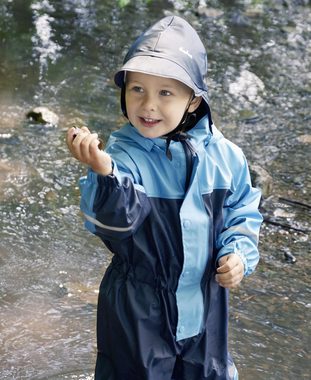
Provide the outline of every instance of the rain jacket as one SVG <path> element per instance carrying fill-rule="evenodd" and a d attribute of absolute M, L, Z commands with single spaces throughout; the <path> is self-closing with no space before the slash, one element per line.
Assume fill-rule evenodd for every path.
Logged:
<path fill-rule="evenodd" d="M 241 150 L 222 135 L 211 122 L 209 116 L 204 116 L 188 133 L 190 142 L 195 151 L 189 186 L 184 188 L 187 168 L 184 148 L 180 141 L 172 141 L 170 145 L 172 160 L 168 159 L 166 153 L 166 140 L 162 138 L 150 139 L 143 137 L 130 123 L 113 133 L 105 149 L 113 158 L 113 174 L 104 177 L 90 170 L 80 181 L 81 191 L 81 209 L 85 216 L 87 229 L 99 237 L 114 255 L 100 286 L 97 325 L 98 348 L 97 379 L 112 380 L 181 380 L 229 380 L 237 379 L 236 371 L 227 349 L 228 291 L 216 282 L 215 275 L 219 257 L 235 252 L 242 259 L 246 276 L 254 271 L 259 258 L 257 247 L 259 230 L 262 219 L 258 211 L 260 192 L 252 187 L 246 160 Z M 173 373 L 175 357 L 181 358 L 181 375 Z"/>

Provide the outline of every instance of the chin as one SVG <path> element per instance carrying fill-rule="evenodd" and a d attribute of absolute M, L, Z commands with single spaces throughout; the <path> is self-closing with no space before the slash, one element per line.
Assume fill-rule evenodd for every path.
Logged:
<path fill-rule="evenodd" d="M 153 139 L 161 137 L 163 135 L 157 134 L 152 134 L 144 133 L 140 133 L 146 138 L 148 138 Z"/>
<path fill-rule="evenodd" d="M 163 135 L 159 132 L 151 131 L 147 130 L 147 131 L 140 129 L 142 128 L 137 128 L 138 131 L 143 137 L 152 139 L 161 137 Z"/>

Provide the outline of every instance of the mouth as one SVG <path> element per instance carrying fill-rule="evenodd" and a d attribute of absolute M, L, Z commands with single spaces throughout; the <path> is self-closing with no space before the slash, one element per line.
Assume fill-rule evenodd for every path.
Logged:
<path fill-rule="evenodd" d="M 156 119 L 143 117 L 139 117 L 141 123 L 146 127 L 153 127 L 157 125 L 161 120 L 160 119 Z"/>

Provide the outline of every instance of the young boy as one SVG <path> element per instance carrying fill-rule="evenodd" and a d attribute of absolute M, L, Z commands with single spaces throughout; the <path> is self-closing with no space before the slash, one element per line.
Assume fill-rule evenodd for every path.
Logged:
<path fill-rule="evenodd" d="M 204 380 L 237 379 L 237 373 L 227 349 L 228 289 L 237 286 L 244 276 L 253 272 L 258 261 L 257 241 L 262 218 L 258 211 L 260 193 L 251 186 L 247 163 L 241 150 L 223 137 L 212 123 L 204 77 L 207 71 L 207 61 L 205 49 L 195 30 L 184 20 L 175 16 L 168 16 L 156 23 L 135 41 L 125 58 L 123 67 L 115 75 L 115 82 L 121 89 L 121 107 L 129 122 L 121 129 L 113 133 L 104 152 L 98 148 L 98 136 L 85 127 L 78 131 L 73 128 L 68 131 L 67 144 L 73 156 L 90 167 L 87 177 L 81 179 L 81 208 L 86 218 L 86 227 L 100 238 L 114 255 L 100 286 L 97 323 L 98 352 L 95 376 L 96 380 Z"/>

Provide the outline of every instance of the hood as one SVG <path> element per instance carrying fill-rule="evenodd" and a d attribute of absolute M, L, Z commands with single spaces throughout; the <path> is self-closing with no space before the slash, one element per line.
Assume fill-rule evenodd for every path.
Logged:
<path fill-rule="evenodd" d="M 130 48 L 124 60 L 123 65 L 116 74 L 114 79 L 117 86 L 121 88 L 124 86 L 124 71 L 132 71 L 175 79 L 185 84 L 194 91 L 195 96 L 201 96 L 208 106 L 207 86 L 204 80 L 207 73 L 207 55 L 203 44 L 197 33 L 188 22 L 177 16 L 169 16 L 160 20 L 139 36 Z"/>

